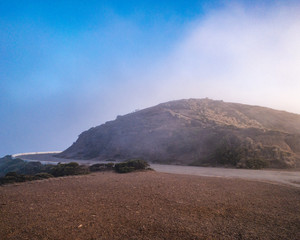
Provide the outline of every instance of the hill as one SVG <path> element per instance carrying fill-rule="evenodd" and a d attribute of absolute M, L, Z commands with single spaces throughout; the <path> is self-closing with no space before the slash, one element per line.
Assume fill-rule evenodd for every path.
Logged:
<path fill-rule="evenodd" d="M 185 100 L 172 101 L 122 116 L 118 116 L 116 120 L 110 121 L 81 133 L 77 141 L 58 156 L 64 158 L 87 159 L 97 159 L 101 160 L 114 159 L 119 160 L 131 158 L 141 158 L 152 162 L 189 165 L 227 165 L 246 168 L 256 168 L 269 167 L 273 168 L 300 167 L 300 115 L 258 106 L 252 106 L 235 103 L 229 103 L 207 99 L 189 99 Z"/>

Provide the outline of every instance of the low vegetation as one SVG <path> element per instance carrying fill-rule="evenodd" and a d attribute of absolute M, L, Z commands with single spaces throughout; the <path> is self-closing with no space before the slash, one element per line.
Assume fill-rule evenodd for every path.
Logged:
<path fill-rule="evenodd" d="M 39 162 L 27 162 L 20 159 L 15 159 L 8 155 L 0 159 L 0 185 L 4 184 L 37 180 L 45 179 L 54 177 L 58 177 L 74 175 L 78 175 L 87 174 L 91 172 L 106 171 L 115 171 L 118 173 L 125 173 L 134 171 L 139 170 L 143 170 L 150 169 L 148 163 L 140 159 L 135 159 L 129 160 L 125 162 L 114 164 L 116 163 L 101 163 L 92 165 L 88 167 L 84 165 L 80 165 L 76 162 L 66 163 L 58 163 L 57 165 L 47 164 L 42 164 Z"/>
<path fill-rule="evenodd" d="M 121 173 L 125 173 L 134 171 L 139 170 L 144 170 L 149 169 L 149 165 L 146 161 L 139 159 L 134 159 L 124 162 L 115 164 L 115 168 L 116 172 Z"/>
<path fill-rule="evenodd" d="M 12 183 L 17 182 L 23 182 L 28 181 L 45 179 L 54 177 L 58 177 L 72 175 L 78 175 L 85 174 L 89 173 L 89 169 L 87 167 L 74 162 L 64 164 L 60 163 L 56 165 L 48 164 L 42 164 L 39 162 L 27 162 L 20 159 L 15 159 L 8 155 L 0 159 L 0 184 Z"/>
<path fill-rule="evenodd" d="M 55 177 L 67 176 L 72 175 L 77 175 L 88 174 L 89 172 L 88 168 L 87 167 L 83 165 L 79 165 L 79 164 L 75 162 L 73 162 L 64 164 L 59 163 L 50 168 L 48 173 L 52 174 Z"/>
<path fill-rule="evenodd" d="M 284 151 L 276 146 L 263 146 L 262 144 L 256 143 L 250 138 L 247 138 L 243 141 L 235 136 L 223 138 L 216 151 L 214 157 L 217 161 L 217 164 L 228 166 L 233 166 L 238 168 L 259 169 L 268 167 L 272 166 L 278 168 L 288 168 L 294 166 L 295 162 L 293 158 L 292 153 Z"/>
<path fill-rule="evenodd" d="M 46 173 L 38 173 L 34 175 L 31 175 L 19 174 L 15 172 L 10 172 L 5 175 L 5 176 L 0 178 L 0 185 L 3 184 L 4 184 L 29 181 L 46 179 L 54 177 L 53 175 Z"/>
<path fill-rule="evenodd" d="M 116 164 L 112 163 L 108 163 L 104 164 L 105 163 L 98 163 L 100 164 L 95 164 L 90 166 L 89 168 L 90 172 L 105 171 L 110 171 L 114 169 L 114 165 Z"/>
<path fill-rule="evenodd" d="M 99 164 L 95 164 L 90 166 L 89 169 L 91 172 L 102 171 L 107 171 L 114 170 L 118 173 L 126 173 L 135 171 L 140 170 L 151 170 L 151 168 L 149 168 L 149 164 L 145 161 L 141 159 L 132 159 L 127 161 L 119 163 L 110 163 L 102 164 L 104 163 Z"/>

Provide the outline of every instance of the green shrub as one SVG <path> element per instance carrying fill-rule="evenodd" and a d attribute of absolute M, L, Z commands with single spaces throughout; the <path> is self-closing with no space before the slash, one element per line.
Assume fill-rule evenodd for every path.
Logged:
<path fill-rule="evenodd" d="M 48 173 L 42 172 L 43 173 L 38 173 L 34 175 L 34 179 L 37 180 L 46 179 L 51 178 L 55 177 L 54 176 Z"/>
<path fill-rule="evenodd" d="M 64 164 L 58 163 L 57 165 L 51 166 L 53 167 L 49 169 L 49 173 L 55 177 L 65 176 L 72 175 L 77 175 L 86 174 L 89 172 L 88 168 L 85 167 L 75 162 L 73 162 Z"/>
<path fill-rule="evenodd" d="M 42 171 L 43 171 L 44 167 L 44 165 L 39 162 L 25 162 L 24 168 L 19 172 L 26 175 L 33 175 Z"/>
<path fill-rule="evenodd" d="M 114 167 L 114 163 L 110 163 L 104 164 L 105 163 L 100 163 L 98 164 L 94 164 L 90 166 L 89 165 L 89 170 L 92 172 L 103 171 L 112 170 Z"/>
<path fill-rule="evenodd" d="M 145 161 L 141 159 L 133 159 L 128 161 L 127 162 L 127 163 L 129 167 L 133 167 L 136 170 L 142 170 L 147 168 L 148 166 L 149 168 L 149 164 Z"/>
<path fill-rule="evenodd" d="M 113 169 L 115 165 L 114 163 L 108 163 L 106 164 L 105 164 L 108 170 L 109 169 Z"/>
<path fill-rule="evenodd" d="M 236 166 L 242 157 L 244 153 L 244 149 L 241 144 L 241 142 L 236 136 L 232 135 L 228 135 L 223 137 L 218 144 L 218 145 L 215 151 L 215 154 L 214 158 L 216 159 L 216 163 L 218 164 Z"/>
<path fill-rule="evenodd" d="M 115 164 L 115 168 L 116 172 L 120 173 L 124 173 L 131 172 L 137 170 L 145 170 L 148 166 L 149 168 L 149 164 L 145 161 L 141 159 L 134 159 L 124 162 Z"/>
<path fill-rule="evenodd" d="M 3 176 L 5 176 L 6 173 L 11 172 L 19 172 L 24 169 L 26 163 L 23 160 L 19 159 L 13 159 L 11 155 L 8 155 L 0 159 L 0 177 Z"/>
<path fill-rule="evenodd" d="M 19 175 L 15 172 L 9 172 L 4 176 L 6 177 L 10 177 L 17 178 L 18 176 Z"/>
<path fill-rule="evenodd" d="M 116 171 L 119 173 L 126 173 L 135 171 L 136 170 L 132 167 L 124 166 L 119 167 Z"/>
<path fill-rule="evenodd" d="M 33 176 L 29 175 L 19 174 L 15 172 L 10 172 L 5 175 L 5 176 L 0 178 L 0 184 L 5 184 L 19 182 L 31 181 L 34 180 Z"/>
<path fill-rule="evenodd" d="M 259 169 L 267 167 L 268 163 L 267 165 L 266 161 L 256 158 L 251 158 L 253 159 L 247 159 L 245 163 L 247 168 L 254 169 Z"/>
<path fill-rule="evenodd" d="M 0 184 L 29 181 L 54 177 L 85 174 L 89 173 L 89 169 L 83 165 L 79 165 L 78 163 L 74 162 L 63 164 L 60 163 L 56 165 L 48 164 L 44 165 L 39 162 L 27 162 L 20 159 L 14 159 L 9 155 L 0 159 Z M 107 163 L 106 166 L 107 169 L 112 168 L 111 164 Z"/>
<path fill-rule="evenodd" d="M 90 166 L 89 165 L 89 170 L 92 172 L 103 171 L 105 168 L 105 164 L 94 164 Z"/>

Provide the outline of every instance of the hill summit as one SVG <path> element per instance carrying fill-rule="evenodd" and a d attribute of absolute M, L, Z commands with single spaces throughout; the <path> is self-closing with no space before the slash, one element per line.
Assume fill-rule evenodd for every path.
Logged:
<path fill-rule="evenodd" d="M 263 107 L 211 100 L 207 99 L 192 99 L 172 101 L 122 116 L 118 116 L 116 120 L 92 128 L 80 134 L 78 140 L 70 147 L 58 155 L 59 157 L 80 159 L 119 160 L 131 158 L 142 158 L 147 161 L 160 163 L 190 165 L 204 165 L 211 166 L 226 165 L 247 168 L 257 168 L 268 167 L 275 168 L 300 167 L 300 115 Z"/>

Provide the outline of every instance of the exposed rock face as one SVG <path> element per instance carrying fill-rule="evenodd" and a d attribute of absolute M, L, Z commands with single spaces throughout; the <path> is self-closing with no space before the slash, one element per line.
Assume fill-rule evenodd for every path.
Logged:
<path fill-rule="evenodd" d="M 101 160 L 112 159 L 142 158 L 149 161 L 154 162 L 190 165 L 218 165 L 222 164 L 240 167 L 258 168 L 263 167 L 298 167 L 300 162 L 300 115 L 285 112 L 262 107 L 216 101 L 208 99 L 191 99 L 168 102 L 119 117 L 115 120 L 90 129 L 82 133 L 74 144 L 58 156 L 65 158 L 87 159 L 96 158 Z"/>

